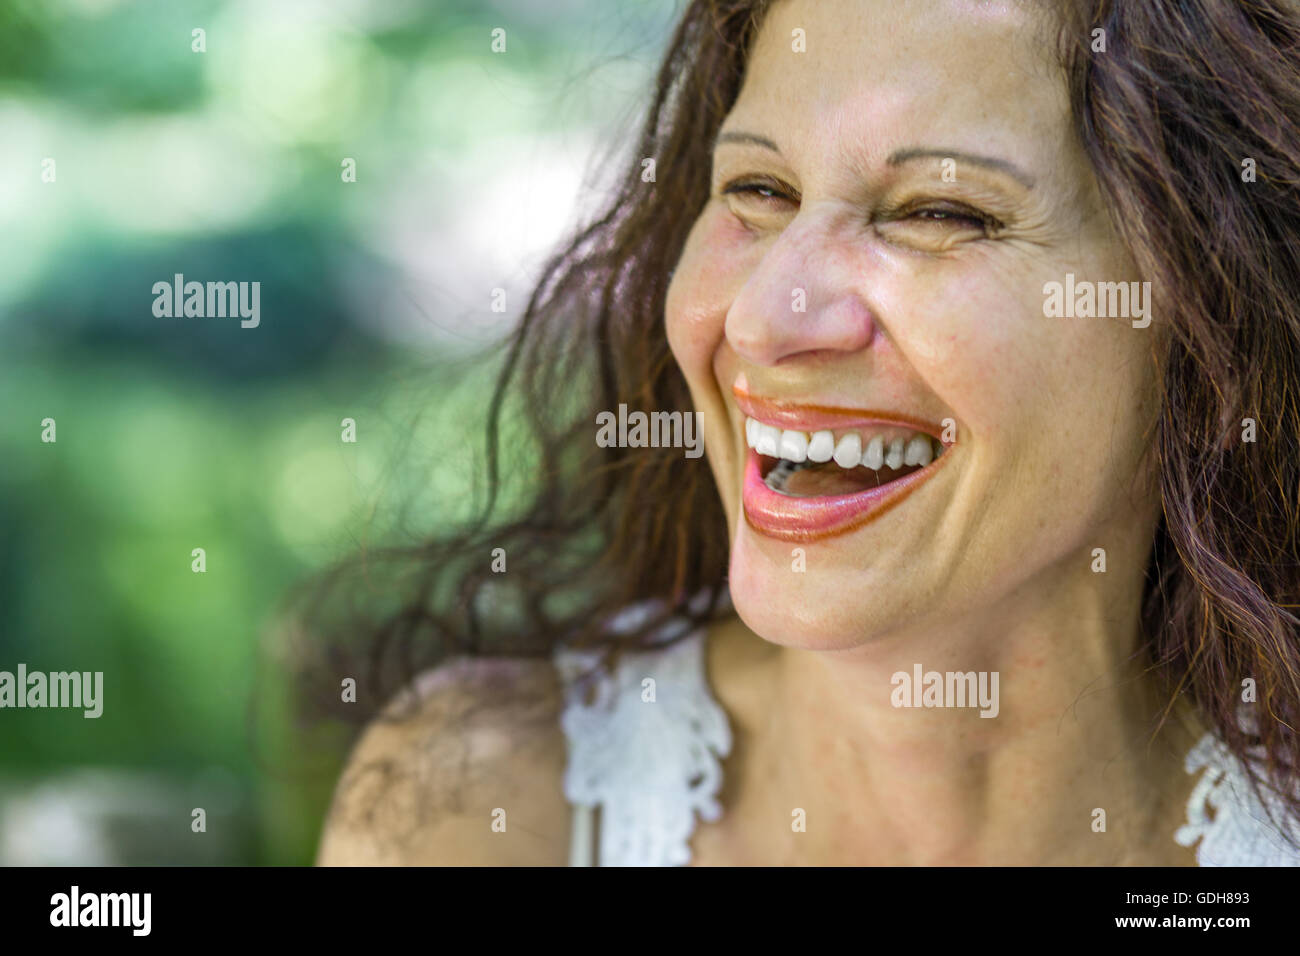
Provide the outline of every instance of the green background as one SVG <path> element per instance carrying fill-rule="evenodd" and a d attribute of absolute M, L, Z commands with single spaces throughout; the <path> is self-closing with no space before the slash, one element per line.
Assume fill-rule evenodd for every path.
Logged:
<path fill-rule="evenodd" d="M 604 197 L 628 148 L 679 3 L 525 0 L 514 2 L 8 0 L 0 9 L 0 669 L 104 671 L 104 716 L 92 721 L 71 710 L 0 710 L 0 863 L 146 863 L 295 864 L 311 862 L 341 753 L 305 773 L 294 767 L 283 700 L 288 671 L 259 652 L 293 584 L 401 524 L 410 536 L 471 508 L 478 492 L 472 455 L 492 367 L 473 359 L 517 318 L 544 255 Z M 234 318 L 155 318 L 152 285 L 179 273 L 198 281 L 260 281 L 261 326 L 244 330 Z M 191 808 L 206 809 L 206 833 L 191 832 Z M 340 421 L 357 421 L 357 443 L 342 442 Z M 205 548 L 207 572 L 191 571 L 192 548 Z M 356 159 L 357 182 L 341 181 L 343 158 Z M 56 420 L 57 442 L 42 442 L 42 419 Z M 506 52 L 492 53 L 492 29 L 505 29 Z M 506 290 L 506 313 L 491 310 L 496 288 Z M 206 53 L 192 50 L 194 28 L 205 30 Z M 45 159 L 54 159 L 54 182 L 42 182 Z"/>

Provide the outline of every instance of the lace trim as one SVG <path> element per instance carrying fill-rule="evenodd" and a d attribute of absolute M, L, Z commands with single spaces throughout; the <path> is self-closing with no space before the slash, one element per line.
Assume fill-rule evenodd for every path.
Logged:
<path fill-rule="evenodd" d="M 695 827 L 695 815 L 710 823 L 723 814 L 717 795 L 722 782 L 721 760 L 731 752 L 731 730 L 726 715 L 706 685 L 703 631 L 697 631 L 671 645 L 654 651 L 624 653 L 613 675 L 597 680 L 595 700 L 589 705 L 582 702 L 583 689 L 574 678 L 593 664 L 598 652 L 560 649 L 554 657 L 565 686 L 566 703 L 560 720 L 570 747 L 563 785 L 567 800 L 577 807 L 602 807 L 599 840 L 599 866 L 658 866 L 687 864 L 691 856 L 689 841 Z M 615 629 L 637 621 L 635 614 L 616 624 Z"/>
<path fill-rule="evenodd" d="M 733 739 L 727 717 L 708 687 L 704 663 L 704 631 L 697 631 L 664 648 L 624 654 L 612 675 L 600 675 L 592 704 L 583 702 L 584 687 L 576 678 L 594 665 L 598 652 L 558 649 L 553 657 L 567 695 L 561 721 L 569 749 L 563 792 L 572 805 L 589 810 L 602 807 L 598 854 L 600 866 L 659 866 L 688 864 L 696 814 L 707 823 L 717 820 L 723 811 L 717 797 L 722 781 L 721 759 L 729 755 Z M 1188 754 L 1184 765 L 1189 775 L 1204 770 L 1187 803 L 1187 822 L 1176 831 L 1174 841 L 1187 848 L 1195 844 L 1199 866 L 1300 866 L 1300 849 L 1287 843 L 1268 811 L 1300 845 L 1300 821 L 1289 815 L 1279 796 L 1265 791 L 1263 803 L 1250 785 L 1243 765 L 1217 736 L 1207 733 Z M 651 608 L 636 605 L 610 625 L 615 633 L 638 625 Z M 575 841 L 574 852 L 590 861 L 589 832 L 581 847 Z M 649 701 L 648 679 L 654 680 L 654 699 Z"/>
<path fill-rule="evenodd" d="M 1189 797 L 1186 822 L 1175 834 L 1175 842 L 1188 848 L 1200 840 L 1196 853 L 1199 866 L 1300 866 L 1300 847 L 1286 843 L 1284 831 L 1300 844 L 1300 822 L 1290 815 L 1280 797 L 1266 790 L 1262 801 L 1250 784 L 1244 765 L 1216 735 L 1207 733 L 1188 754 L 1184 765 L 1189 774 L 1206 770 Z M 1277 821 L 1283 821 L 1281 830 L 1270 820 L 1269 810 Z"/>

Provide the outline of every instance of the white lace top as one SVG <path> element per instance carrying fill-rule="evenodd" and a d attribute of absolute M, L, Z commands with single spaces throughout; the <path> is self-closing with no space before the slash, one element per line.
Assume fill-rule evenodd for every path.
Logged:
<path fill-rule="evenodd" d="M 705 672 L 703 631 L 698 631 L 664 648 L 624 654 L 614 673 L 595 678 L 594 698 L 587 702 L 588 688 L 575 679 L 595 662 L 597 653 L 560 649 L 553 658 L 566 691 L 561 723 L 569 747 L 563 790 L 574 811 L 569 865 L 633 866 L 684 865 L 691 859 L 689 842 L 698 818 L 710 823 L 720 817 L 721 760 L 731 752 L 731 734 L 727 716 L 710 691 Z M 1188 801 L 1187 821 L 1174 835 L 1178 844 L 1189 847 L 1201 840 L 1195 851 L 1200 866 L 1300 866 L 1300 850 L 1286 842 L 1251 787 L 1240 763 L 1215 736 L 1208 734 L 1189 752 L 1185 765 L 1189 774 L 1205 770 Z M 632 608 L 611 627 L 615 632 L 634 625 L 647 608 Z M 1300 843 L 1300 821 L 1284 816 L 1277 801 L 1274 819 L 1285 820 L 1294 838 Z M 593 814 L 601 806 L 600 836 L 594 835 Z"/>

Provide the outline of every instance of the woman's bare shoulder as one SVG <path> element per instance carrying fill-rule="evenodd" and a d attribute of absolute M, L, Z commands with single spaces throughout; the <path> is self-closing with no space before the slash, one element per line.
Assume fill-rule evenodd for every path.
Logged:
<path fill-rule="evenodd" d="M 559 721 L 564 697 L 554 666 L 546 659 L 456 658 L 425 674 L 366 728 L 352 752 L 336 790 L 317 856 L 319 865 L 565 865 L 568 857 L 570 811 L 561 789 L 567 749 Z"/>

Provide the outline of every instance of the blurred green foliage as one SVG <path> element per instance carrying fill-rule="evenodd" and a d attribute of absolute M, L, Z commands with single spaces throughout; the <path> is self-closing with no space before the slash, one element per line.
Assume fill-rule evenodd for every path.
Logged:
<path fill-rule="evenodd" d="M 0 862 L 43 861 L 32 805 L 59 808 L 52 827 L 77 835 L 76 802 L 47 797 L 90 786 L 90 804 L 108 792 L 72 773 L 94 767 L 165 784 L 177 801 L 160 800 L 153 842 L 92 854 L 69 836 L 73 861 L 309 863 L 338 765 L 306 779 L 278 771 L 276 743 L 286 736 L 285 675 L 260 663 L 258 649 L 288 588 L 356 546 L 373 520 L 422 493 L 427 511 L 400 515 L 413 528 L 469 507 L 468 432 L 479 420 L 488 380 L 459 361 L 502 328 L 488 305 L 497 284 L 522 304 L 534 261 L 570 224 L 583 186 L 569 169 L 565 195 L 536 206 L 507 197 L 505 221 L 491 221 L 490 186 L 514 183 L 511 162 L 521 154 L 542 171 L 565 161 L 564 143 L 598 141 L 634 111 L 674 14 L 673 3 L 194 2 L 187 0 L 10 0 L 0 3 L 0 554 L 0 669 L 104 671 L 104 716 L 88 721 L 77 711 L 0 710 Z M 151 313 L 152 285 L 179 272 L 198 280 L 261 281 L 261 325 L 249 330 L 230 319 L 158 319 Z M 217 802 L 205 836 L 191 833 L 189 808 Z M 529 263 L 511 242 L 527 218 L 537 226 Z M 492 28 L 508 29 L 508 53 L 491 54 Z M 341 182 L 341 157 L 357 159 L 358 182 Z M 482 171 L 484 193 L 468 191 L 487 155 L 503 165 Z M 358 443 L 340 441 L 340 422 L 357 420 Z M 191 571 L 191 550 L 205 548 L 207 572 Z M 57 421 L 57 442 L 41 442 L 43 419 Z M 205 52 L 193 51 L 193 29 L 205 29 Z M 56 161 L 54 182 L 42 179 L 47 158 Z M 480 253 L 502 241 L 495 263 Z"/>

